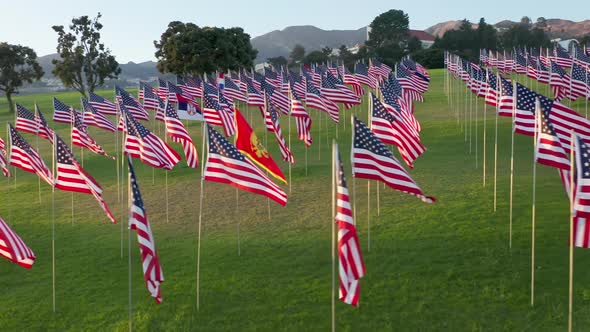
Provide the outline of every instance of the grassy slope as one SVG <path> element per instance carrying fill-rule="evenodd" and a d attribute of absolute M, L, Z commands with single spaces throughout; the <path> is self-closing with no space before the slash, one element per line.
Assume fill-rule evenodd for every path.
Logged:
<path fill-rule="evenodd" d="M 508 249 L 508 199 L 510 132 L 509 118 L 499 120 L 498 211 L 492 212 L 493 112 L 488 109 L 487 186 L 483 189 L 481 162 L 483 120 L 478 123 L 480 165 L 475 169 L 475 144 L 471 154 L 443 92 L 443 71 L 433 71 L 433 83 L 424 103 L 416 106 L 416 113 L 423 126 L 422 139 L 428 150 L 410 173 L 428 194 L 438 197 L 436 205 L 426 205 L 412 197 L 380 187 L 380 215 L 377 215 L 375 183 L 371 187 L 371 252 L 367 250 L 367 180 L 356 180 L 357 225 L 368 273 L 362 280 L 361 303 L 358 309 L 337 302 L 337 323 L 339 330 L 562 330 L 567 324 L 568 203 L 555 169 L 538 166 L 537 191 L 537 276 L 535 309 L 529 306 L 532 138 L 516 136 L 513 248 Z M 319 114 L 314 111 L 314 144 L 308 154 L 308 176 L 305 176 L 304 146 L 293 137 L 295 159 L 292 191 L 286 208 L 271 203 L 272 220 L 268 220 L 266 199 L 247 193 L 239 193 L 239 209 L 236 213 L 235 188 L 205 182 L 203 221 L 201 310 L 196 311 L 196 226 L 199 197 L 199 171 L 186 168 L 184 161 L 169 174 L 170 218 L 166 224 L 164 171 L 157 170 L 152 184 L 152 169 L 136 161 L 138 176 L 166 279 L 162 289 L 164 304 L 157 306 L 145 291 L 135 234 L 132 239 L 134 323 L 137 330 L 327 330 L 330 325 L 331 256 L 330 251 L 330 150 L 322 115 L 322 137 L 318 137 Z M 37 262 L 30 271 L 5 261 L 0 261 L 0 283 L 3 287 L 3 304 L 0 313 L 0 330 L 126 330 L 128 322 L 128 278 L 127 257 L 120 258 L 121 225 L 110 225 L 92 196 L 75 194 L 74 219 L 72 223 L 72 194 L 56 191 L 57 313 L 51 311 L 51 189 L 41 183 L 42 202 L 38 199 L 38 182 L 34 175 L 17 170 L 16 187 L 13 180 L 0 186 L 0 214 L 37 254 Z M 104 186 L 106 199 L 117 216 L 125 221 L 127 208 L 118 202 L 114 161 L 84 152 L 85 167 Z M 587 251 L 576 249 L 575 294 L 575 327 L 582 331 L 590 322 Z M 350 124 L 340 124 L 338 139 L 350 180 Z M 35 95 L 16 99 L 31 109 L 35 99 L 49 119 L 52 95 Z M 115 153 L 114 136 L 91 127 L 91 134 L 110 152 Z M 259 112 L 249 109 L 248 119 L 252 114 L 260 137 L 264 137 Z M 57 96 L 67 103 L 79 105 L 77 94 L 69 93 Z M 48 165 L 52 162 L 48 142 L 40 141 L 41 150 Z M 189 127 L 201 152 L 201 133 L 196 124 Z M 236 227 L 239 219 L 241 231 L 241 256 L 237 255 Z M 2 99 L 0 123 L 14 120 L 6 115 L 6 103 Z M 273 156 L 281 158 L 273 136 L 268 136 Z M 54 125 L 62 136 L 68 136 L 68 126 Z M 127 254 L 127 233 L 125 229 L 123 253 Z M 283 132 L 287 134 L 287 121 L 283 118 Z M 24 135 L 31 143 L 36 141 L 31 135 Z M 366 120 L 366 108 L 360 117 Z M 331 137 L 335 127 L 330 124 Z"/>

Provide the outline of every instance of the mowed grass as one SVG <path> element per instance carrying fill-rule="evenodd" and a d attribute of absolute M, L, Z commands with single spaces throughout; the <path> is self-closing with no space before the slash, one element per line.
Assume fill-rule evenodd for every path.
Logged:
<path fill-rule="evenodd" d="M 478 103 L 478 122 L 473 124 L 471 154 L 463 130 L 465 96 L 457 94 L 462 106 L 451 108 L 443 91 L 444 71 L 433 70 L 431 89 L 425 96 L 425 102 L 416 104 L 416 115 L 422 125 L 422 142 L 428 149 L 410 173 L 426 193 L 438 198 L 437 204 L 424 204 L 414 197 L 371 183 L 369 210 L 366 180 L 352 180 L 349 161 L 351 139 L 350 112 L 367 119 L 367 107 L 344 110 L 337 137 L 351 190 L 355 182 L 356 221 L 367 270 L 361 282 L 361 297 L 358 309 L 336 301 L 336 329 L 348 331 L 514 331 L 564 330 L 567 326 L 568 272 L 568 202 L 556 170 L 543 166 L 537 166 L 536 290 L 535 307 L 530 305 L 532 168 L 533 152 L 531 137 L 515 136 L 513 244 L 509 249 L 509 187 L 510 119 L 499 118 L 498 141 L 498 211 L 493 211 L 494 110 L 487 108 L 486 187 L 482 182 L 483 102 Z M 136 171 L 166 279 L 162 286 L 163 303 L 157 306 L 145 289 L 135 232 L 131 234 L 133 315 L 133 325 L 135 330 L 204 331 L 324 331 L 330 328 L 331 302 L 331 141 L 335 136 L 335 126 L 312 109 L 314 143 L 308 151 L 306 169 L 304 144 L 296 139 L 295 122 L 291 124 L 291 137 L 296 163 L 292 170 L 292 188 L 286 208 L 270 203 L 270 220 L 266 198 L 243 192 L 238 193 L 230 186 L 205 182 L 201 251 L 201 308 L 196 307 L 196 257 L 200 170 L 188 169 L 184 160 L 168 175 L 169 216 L 166 220 L 166 172 L 152 169 L 135 160 Z M 84 151 L 84 167 L 102 184 L 107 202 L 123 226 L 110 224 L 92 196 L 59 191 L 55 192 L 56 312 L 52 311 L 52 260 L 51 249 L 52 201 L 51 188 L 42 182 L 40 201 L 37 176 L 16 169 L 16 177 L 0 184 L 0 214 L 37 254 L 37 261 L 30 271 L 4 260 L 0 261 L 0 284 L 3 289 L 0 331 L 55 331 L 104 330 L 124 331 L 128 329 L 128 243 L 126 199 L 118 199 L 115 161 Z M 574 329 L 587 330 L 590 325 L 590 252 L 575 249 Z M 47 118 L 51 118 L 51 94 L 16 97 L 16 101 L 31 109 L 36 100 Z M 109 153 L 116 154 L 115 135 L 91 127 L 90 132 Z M 263 121 L 258 110 L 243 110 L 264 141 Z M 273 134 L 269 132 L 267 147 L 288 175 L 288 166 L 282 162 Z M 189 123 L 189 129 L 198 149 L 202 152 L 200 124 Z M 47 164 L 51 167 L 51 148 L 45 140 L 37 142 Z M 54 94 L 67 104 L 80 105 L 77 93 Z M 0 103 L 0 123 L 13 122 L 4 99 Z M 51 123 L 65 140 L 69 142 L 69 126 Z M 164 137 L 162 128 L 150 122 L 146 125 Z M 239 224 L 242 253 L 238 256 L 237 229 Z M 283 134 L 288 135 L 288 120 L 282 117 Z M 36 147 L 34 135 L 22 134 Z M 370 216 L 370 245 L 368 251 L 368 220 Z M 74 148 L 77 158 L 81 159 L 80 148 Z M 100 93 L 112 99 L 111 90 Z M 127 196 L 126 183 L 120 196 Z M 583 103 L 575 107 L 583 113 Z M 181 154 L 180 145 L 171 143 Z M 476 163 L 476 125 L 478 168 Z"/>

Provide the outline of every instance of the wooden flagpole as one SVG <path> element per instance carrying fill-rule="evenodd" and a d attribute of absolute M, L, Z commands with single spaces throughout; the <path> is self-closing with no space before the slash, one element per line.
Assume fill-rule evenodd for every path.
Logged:
<path fill-rule="evenodd" d="M 467 88 L 465 85 L 464 89 L 461 89 L 463 94 L 464 94 L 465 99 L 464 108 L 464 135 L 465 143 L 467 142 L 468 128 L 467 129 L 468 121 L 468 101 Z M 461 77 L 461 82 L 458 84 L 464 84 L 464 83 Z"/>
<path fill-rule="evenodd" d="M 203 189 L 204 185 L 204 176 L 205 154 L 205 142 L 207 139 L 207 135 L 206 131 L 207 129 L 206 124 L 203 120 L 202 131 L 202 145 L 201 168 L 200 195 L 199 202 L 198 230 L 197 259 L 197 278 L 196 282 L 197 308 L 198 311 L 200 307 L 200 268 L 201 238 L 202 220 L 202 216 L 204 193 Z"/>
<path fill-rule="evenodd" d="M 475 112 L 474 121 L 474 125 L 475 131 L 474 135 L 475 143 L 475 167 L 477 170 L 478 166 L 479 159 L 478 150 L 478 124 L 479 126 L 478 117 L 478 101 L 479 95 L 478 97 L 479 91 L 479 86 L 477 92 L 475 95 L 472 93 L 474 101 L 475 107 L 474 114 Z"/>
<path fill-rule="evenodd" d="M 569 254 L 569 285 L 568 289 L 569 293 L 568 304 L 568 332 L 571 332 L 573 327 L 573 267 L 574 263 L 573 259 L 574 251 L 573 252 L 574 244 L 574 228 L 573 224 L 574 212 L 574 139 L 575 139 L 573 130 L 571 130 L 570 135 L 570 218 L 569 222 L 570 226 L 570 236 L 569 243 L 570 241 Z"/>
<path fill-rule="evenodd" d="M 52 294 L 53 312 L 56 313 L 56 283 L 55 252 L 55 182 L 52 188 Z M 54 145 L 52 149 L 52 174 L 54 178 L 54 183 L 56 178 L 55 163 L 55 158 L 56 138 L 55 131 L 53 134 L 53 139 Z M 12 140 L 11 143 L 12 146 Z"/>
<path fill-rule="evenodd" d="M 469 154 L 473 153 L 472 152 L 472 142 L 473 112 L 473 105 L 472 107 L 473 94 L 470 88 L 468 87 L 467 86 L 466 92 L 469 96 Z M 470 64 L 470 72 L 472 76 L 473 74 L 473 69 Z M 471 80 L 471 76 L 469 80 L 470 82 Z"/>
<path fill-rule="evenodd" d="M 332 265 L 331 270 L 332 274 L 331 297 L 331 307 L 332 329 L 333 332 L 335 331 L 335 299 L 336 295 L 335 288 L 335 280 L 336 260 L 335 256 L 336 244 L 335 232 L 336 232 L 335 222 L 336 210 L 335 194 L 336 178 L 336 156 L 338 148 L 337 144 L 333 139 L 332 152 L 332 193 L 331 197 L 332 213 L 332 217 L 330 221 L 331 225 L 331 232 L 332 240 L 331 245 Z"/>
<path fill-rule="evenodd" d="M 321 121 L 322 115 L 321 111 L 319 111 L 318 122 L 318 126 L 319 130 L 318 135 L 318 160 L 321 160 L 321 131 L 322 127 L 321 126 Z"/>
<path fill-rule="evenodd" d="M 353 173 L 352 181 L 353 199 L 353 217 L 355 224 L 356 222 L 356 211 L 357 213 L 356 204 L 356 179 L 354 176 L 354 166 L 353 162 L 351 166 Z M 355 115 L 351 114 L 351 159 L 352 161 L 352 157 L 354 146 L 354 116 Z"/>
<path fill-rule="evenodd" d="M 370 193 L 371 195 L 370 186 L 370 180 L 367 180 L 367 238 L 368 252 L 370 252 L 370 206 L 371 208 L 370 201 Z M 370 119 L 371 117 L 372 99 L 368 96 L 369 101 L 368 102 L 367 108 L 368 110 L 367 115 L 368 113 L 368 118 L 369 128 L 371 128 L 371 123 Z M 377 186 L 378 188 L 378 183 Z"/>
<path fill-rule="evenodd" d="M 74 124 L 74 118 L 76 110 L 72 107 L 70 107 L 71 130 L 70 131 L 70 149 L 73 155 L 73 136 L 72 136 Z M 74 218 L 75 214 L 74 209 L 74 192 L 72 192 L 71 195 L 71 218 L 72 216 L 71 222 L 73 226 L 74 223 Z"/>
<path fill-rule="evenodd" d="M 168 172 L 170 171 L 165 170 L 165 192 L 166 212 L 166 223 L 169 223 L 169 206 L 168 187 Z M 167 126 L 164 126 L 164 133 L 165 143 L 167 143 L 167 130 L 168 132 Z M 164 113 L 164 117 L 166 116 Z M 169 102 L 169 100 L 166 101 Z"/>
<path fill-rule="evenodd" d="M 540 129 L 541 124 L 539 123 L 540 117 L 539 113 L 540 111 L 540 106 L 538 96 L 535 101 L 535 124 L 534 128 L 533 153 L 533 175 L 532 198 L 532 208 L 531 231 L 531 299 L 531 307 L 535 306 L 534 305 L 534 294 L 535 272 L 535 241 L 536 219 L 536 176 L 537 170 L 536 163 L 538 132 Z"/>
<path fill-rule="evenodd" d="M 41 155 L 39 143 L 39 123 L 37 123 L 37 127 L 36 144 L 37 152 Z M 39 176 L 38 178 L 38 188 L 39 204 L 41 204 L 41 181 Z M 38 111 L 37 113 L 38 108 L 36 100 L 35 102 L 35 115 L 39 116 L 38 115 Z"/>
<path fill-rule="evenodd" d="M 129 315 L 129 331 L 133 330 L 133 322 L 132 289 L 132 261 L 131 238 L 131 227 L 128 227 L 128 293 Z M 128 205 L 129 211 L 131 208 L 132 201 L 131 196 L 131 175 L 129 172 L 128 179 L 128 193 L 127 197 L 128 201 Z M 129 163 L 133 163 L 132 162 L 131 156 L 128 156 Z M 123 222 L 121 219 L 121 225 Z"/>
<path fill-rule="evenodd" d="M 513 211 L 513 190 L 514 168 L 514 147 L 515 127 L 514 127 L 516 107 L 517 94 L 516 85 L 516 81 L 513 81 L 513 103 L 512 118 L 511 141 L 511 146 L 510 169 L 510 183 L 509 206 L 509 248 L 512 249 L 512 233 Z"/>
<path fill-rule="evenodd" d="M 236 190 L 236 209 L 237 229 L 237 240 L 238 252 L 238 256 L 242 255 L 241 254 L 241 250 L 240 233 L 240 222 L 241 220 L 239 212 L 239 191 L 237 187 Z"/>
<path fill-rule="evenodd" d="M 496 89 L 500 92 L 496 94 L 496 101 L 495 124 L 495 130 L 494 153 L 494 196 L 493 203 L 494 213 L 497 209 L 497 174 L 498 152 L 498 121 L 499 115 L 498 115 L 500 107 L 500 98 L 502 94 L 501 90 L 502 91 L 499 73 L 496 79 Z"/>
<path fill-rule="evenodd" d="M 485 96 L 484 94 L 483 123 L 483 159 L 482 163 L 483 173 L 483 186 L 485 189 L 486 183 L 486 161 L 487 157 L 486 153 L 487 127 L 487 104 L 485 100 Z M 487 70 L 486 71 L 486 84 L 490 85 L 489 84 L 489 76 Z M 486 90 L 486 94 L 487 96 L 487 92 Z"/>
<path fill-rule="evenodd" d="M 291 101 L 292 97 L 290 91 L 289 92 L 289 102 L 288 123 L 288 144 L 289 150 L 292 154 L 291 141 L 291 119 L 292 113 L 291 115 L 292 109 Z M 289 170 L 289 192 L 291 195 L 292 189 L 292 166 L 291 162 L 288 162 Z"/>
<path fill-rule="evenodd" d="M 125 146 L 125 141 L 127 126 L 127 120 L 125 116 L 124 121 L 125 128 L 121 136 L 121 152 L 120 159 L 121 163 L 116 165 L 118 171 L 121 175 L 120 197 L 121 197 L 120 203 L 121 215 L 123 218 L 125 215 L 125 210 L 123 190 L 124 190 L 123 185 L 125 177 L 123 175 L 124 156 Z M 124 231 L 124 227 L 122 221 L 120 224 L 120 256 L 123 260 L 123 253 Z M 118 108 L 121 119 L 124 115 L 120 107 Z"/>

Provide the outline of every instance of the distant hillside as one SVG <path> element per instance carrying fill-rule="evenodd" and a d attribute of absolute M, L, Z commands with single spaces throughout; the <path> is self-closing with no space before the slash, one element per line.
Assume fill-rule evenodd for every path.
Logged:
<path fill-rule="evenodd" d="M 129 62 L 126 64 L 119 64 L 122 71 L 121 76 L 120 74 L 121 79 L 128 80 L 138 79 L 145 80 L 160 75 L 156 67 L 156 62 L 150 61 L 139 63 Z M 53 67 L 52 60 L 60 58 L 58 54 L 54 52 L 54 54 L 45 55 L 38 58 L 38 61 L 42 67 L 45 73 L 44 77 L 49 79 L 55 77 L 52 73 Z"/>
<path fill-rule="evenodd" d="M 590 20 L 578 22 L 560 19 L 547 19 L 547 27 L 544 29 L 551 38 L 560 38 L 565 39 L 590 34 Z M 458 20 L 456 21 L 448 21 L 439 23 L 432 26 L 425 30 L 427 32 L 437 37 L 442 37 L 448 30 L 457 30 L 462 22 Z M 500 30 L 507 29 L 519 22 L 509 21 L 511 20 L 503 20 L 493 25 Z M 477 24 L 472 24 L 473 28 L 477 28 Z"/>
<path fill-rule="evenodd" d="M 254 38 L 251 41 L 252 45 L 259 51 L 256 61 L 259 62 L 263 61 L 270 57 L 283 56 L 287 57 L 296 44 L 300 44 L 305 48 L 307 52 L 320 49 L 326 47 L 338 48 L 342 45 L 351 46 L 364 43 L 366 39 L 366 27 L 355 30 L 325 30 L 312 26 L 306 25 L 304 26 L 291 26 L 281 30 L 276 30 Z"/>

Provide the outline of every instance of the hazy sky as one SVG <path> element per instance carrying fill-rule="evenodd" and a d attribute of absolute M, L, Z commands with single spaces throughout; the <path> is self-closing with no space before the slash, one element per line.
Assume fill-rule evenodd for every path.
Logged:
<path fill-rule="evenodd" d="M 572 8 L 590 8 L 586 0 L 561 0 L 558 7 L 548 0 L 535 1 L 535 5 L 531 6 L 529 1 L 502 0 L 488 1 L 449 0 L 445 1 L 387 1 L 383 0 L 363 1 L 330 1 L 306 0 L 288 1 L 228 0 L 224 1 L 176 0 L 168 1 L 100 0 L 0 0 L 0 41 L 30 46 L 40 55 L 55 53 L 56 35 L 51 25 L 68 25 L 73 17 L 84 15 L 94 16 L 99 10 L 103 15 L 102 22 L 104 26 L 102 33 L 103 41 L 122 64 L 131 61 L 139 62 L 154 59 L 153 41 L 158 39 L 170 21 L 192 22 L 201 26 L 243 27 L 246 32 L 255 37 L 270 31 L 293 25 L 314 25 L 324 29 L 357 29 L 369 24 L 376 15 L 393 8 L 404 10 L 410 16 L 410 27 L 414 29 L 424 29 L 438 22 L 466 18 L 475 23 L 483 16 L 491 24 L 504 19 L 518 20 L 525 15 L 535 19 L 540 16 L 578 21 L 590 18 L 589 10 L 572 10 Z"/>

